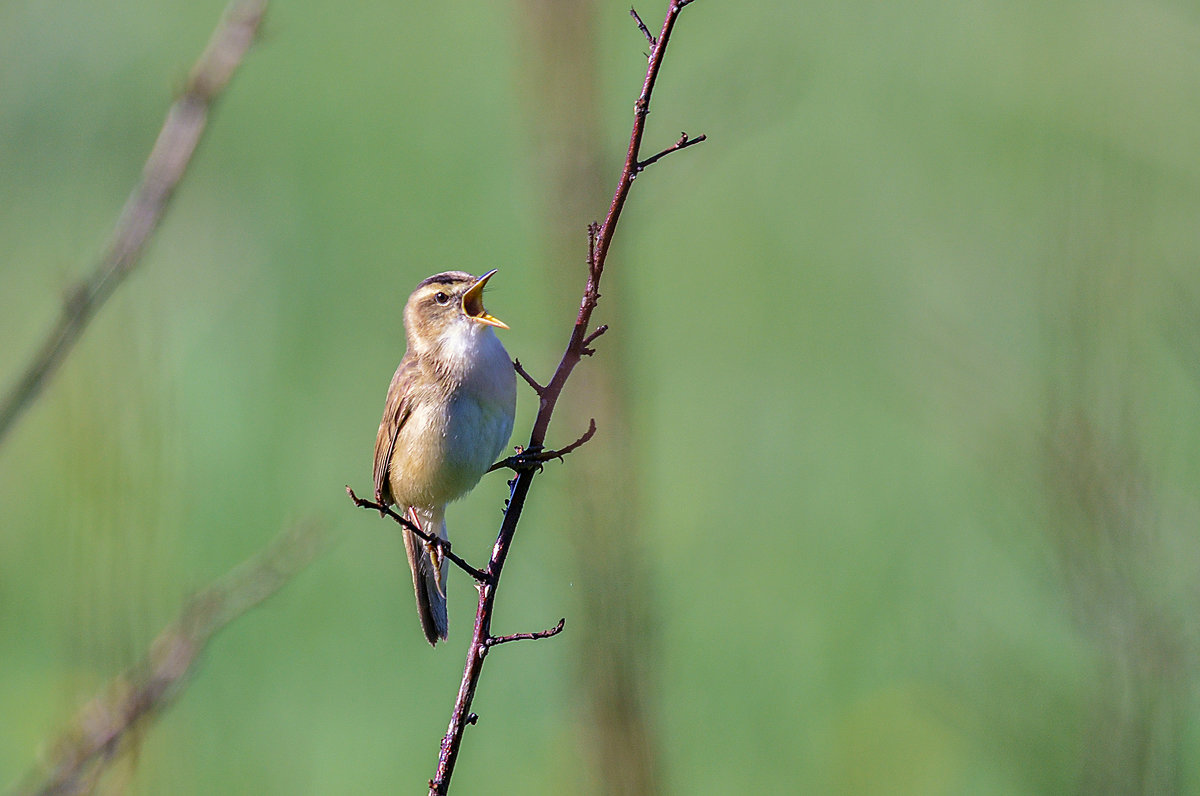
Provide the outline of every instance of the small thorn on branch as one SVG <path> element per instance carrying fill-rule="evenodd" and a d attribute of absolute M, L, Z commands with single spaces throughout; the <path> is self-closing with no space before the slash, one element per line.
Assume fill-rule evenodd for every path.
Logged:
<path fill-rule="evenodd" d="M 513 641 L 543 639 L 552 637 L 560 633 L 564 629 L 565 623 L 565 616 L 554 627 L 541 631 L 489 637 L 485 642 L 485 647 L 489 648 Z"/>
<path fill-rule="evenodd" d="M 657 45 L 657 40 L 651 33 L 640 17 L 635 8 L 631 7 L 630 14 L 635 21 L 639 29 L 645 36 L 652 52 L 646 56 L 649 59 Z"/>
<path fill-rule="evenodd" d="M 686 132 L 682 132 L 680 138 L 671 146 L 646 159 L 637 162 L 634 173 L 631 178 L 664 157 L 672 153 L 692 146 L 706 140 L 706 135 L 702 134 L 694 138 L 690 138 Z"/>
<path fill-rule="evenodd" d="M 585 356 L 590 356 L 595 353 L 595 349 L 590 347 L 590 344 L 610 329 L 607 324 L 603 324 L 582 340 L 580 353 Z"/>
<path fill-rule="evenodd" d="M 545 387 L 536 381 L 522 366 L 518 359 L 514 359 L 513 364 L 516 372 L 534 391 L 540 397 L 545 393 Z"/>
<path fill-rule="evenodd" d="M 427 543 L 438 548 L 440 553 L 466 573 L 476 581 L 482 583 L 492 583 L 492 577 L 489 573 L 476 569 L 452 551 L 449 541 L 438 536 L 427 533 L 418 527 L 411 521 L 396 512 L 386 504 L 358 497 L 351 487 L 347 484 L 346 492 L 357 507 L 379 511 L 380 515 L 389 517 Z"/>

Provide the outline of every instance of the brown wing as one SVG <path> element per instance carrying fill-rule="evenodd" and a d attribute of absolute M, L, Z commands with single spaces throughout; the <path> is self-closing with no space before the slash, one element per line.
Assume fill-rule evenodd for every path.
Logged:
<path fill-rule="evenodd" d="M 415 361 L 405 356 L 394 375 L 388 390 L 386 402 L 377 437 L 374 461 L 374 481 L 377 501 L 387 504 L 394 503 L 390 490 L 389 479 L 390 464 L 399 431 L 411 413 L 410 391 L 407 384 L 417 375 L 417 366 Z"/>

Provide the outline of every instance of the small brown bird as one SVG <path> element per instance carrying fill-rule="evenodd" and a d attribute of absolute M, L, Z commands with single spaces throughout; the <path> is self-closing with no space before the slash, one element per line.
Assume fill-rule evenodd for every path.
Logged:
<path fill-rule="evenodd" d="M 437 274 L 420 282 L 408 300 L 403 313 L 408 347 L 390 384 L 375 447 L 374 478 L 377 502 L 402 508 L 402 513 L 424 531 L 448 539 L 444 517 L 446 504 L 470 492 L 505 447 L 513 429 L 516 394 L 515 371 L 509 356 L 492 329 L 509 327 L 486 312 L 482 300 L 483 287 L 497 271 L 493 270 L 478 278 L 459 270 Z M 426 638 L 432 646 L 447 636 L 448 625 L 445 590 L 445 562 L 440 550 L 406 529 L 402 532 L 412 573 L 418 612 Z"/>

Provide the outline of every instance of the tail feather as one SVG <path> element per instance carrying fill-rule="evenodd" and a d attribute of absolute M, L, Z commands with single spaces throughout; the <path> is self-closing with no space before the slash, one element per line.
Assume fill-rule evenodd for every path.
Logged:
<path fill-rule="evenodd" d="M 448 621 L 446 597 L 444 589 L 445 559 L 408 529 L 404 529 L 403 536 L 412 574 L 418 614 L 426 638 L 433 647 L 438 641 L 446 639 L 448 634 Z M 407 515 L 426 533 L 435 533 L 444 539 L 448 539 L 443 512 L 410 508 Z"/>

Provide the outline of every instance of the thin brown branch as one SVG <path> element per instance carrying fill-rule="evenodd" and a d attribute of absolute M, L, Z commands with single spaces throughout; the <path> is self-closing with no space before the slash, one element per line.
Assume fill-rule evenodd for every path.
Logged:
<path fill-rule="evenodd" d="M 595 349 L 590 347 L 591 343 L 609 330 L 608 324 L 602 324 L 584 339 L 582 343 L 582 354 L 586 356 L 591 356 L 595 353 Z"/>
<path fill-rule="evenodd" d="M 680 138 L 671 146 L 644 160 L 637 162 L 636 171 L 638 173 L 670 154 L 702 142 L 706 140 L 706 135 L 700 135 L 694 138 L 690 138 L 686 132 L 681 132 Z"/>
<path fill-rule="evenodd" d="M 555 458 L 561 461 L 565 456 L 589 441 L 595 435 L 597 428 L 594 418 L 589 420 L 589 428 L 578 438 L 572 443 L 556 451 L 548 451 L 544 453 L 547 458 Z"/>
<path fill-rule="evenodd" d="M 181 692 L 213 635 L 277 592 L 324 551 L 330 536 L 324 526 L 311 521 L 280 534 L 269 546 L 190 599 L 179 616 L 154 639 L 144 659 L 111 682 L 103 694 L 86 703 L 53 747 L 47 762 L 27 778 L 27 784 L 16 793 L 45 795 L 85 792 L 78 789 L 85 783 L 95 783 L 131 731 L 160 714 Z"/>
<path fill-rule="evenodd" d="M 589 351 L 588 344 L 602 333 L 599 329 L 589 334 L 592 314 L 600 298 L 599 288 L 606 260 L 623 207 L 638 171 L 645 165 L 639 158 L 651 97 L 676 20 L 688 0 L 671 0 L 661 30 L 650 55 L 642 90 L 635 106 L 635 115 L 625 162 L 603 225 L 588 225 L 587 277 L 579 311 L 563 355 L 550 381 L 539 392 L 539 407 L 526 450 L 542 450 L 557 401 L 573 369 Z M 458 694 L 447 731 L 442 741 L 436 775 L 429 783 L 429 796 L 442 796 L 447 793 L 465 729 L 477 717 L 470 711 L 488 646 L 495 643 L 490 631 L 496 593 L 503 567 L 533 479 L 539 468 L 521 468 L 512 481 L 505 516 L 486 571 L 490 579 L 478 585 L 479 599 L 473 633 Z M 703 140 L 703 135 L 693 141 L 684 136 L 684 143 L 677 143 L 676 150 Z M 594 424 L 575 446 L 582 444 L 595 431 Z"/>
<path fill-rule="evenodd" d="M 514 359 L 513 364 L 516 372 L 534 391 L 540 397 L 544 391 L 544 386 L 537 382 L 524 368 L 521 364 L 518 359 Z"/>
<path fill-rule="evenodd" d="M 346 490 L 352 501 L 357 507 L 377 511 L 383 516 L 387 516 L 406 529 L 410 531 L 427 543 L 439 548 L 440 553 L 475 580 L 479 582 L 486 582 L 491 577 L 485 572 L 477 569 L 453 552 L 450 541 L 424 531 L 409 519 L 401 515 L 385 504 L 358 497 L 351 487 L 347 485 Z"/>
<path fill-rule="evenodd" d="M 490 638 L 486 641 L 485 648 L 491 648 L 506 643 L 523 640 L 533 640 L 549 638 L 555 636 L 563 630 L 565 626 L 565 617 L 555 626 L 542 631 L 512 634 L 503 636 L 495 636 Z"/>
<path fill-rule="evenodd" d="M 258 33 L 267 5 L 266 0 L 239 0 L 228 8 L 204 51 L 192 69 L 183 94 L 171 105 L 155 144 L 143 168 L 142 179 L 130 195 L 117 222 L 107 250 L 90 275 L 70 290 L 57 320 L 24 371 L 0 404 L 0 442 L 40 393 L 95 314 L 137 264 L 146 245 L 159 224 L 203 134 L 211 107 L 226 87 Z"/>
<path fill-rule="evenodd" d="M 635 21 L 638 28 L 645 36 L 652 52 L 657 45 L 657 40 L 651 33 L 634 7 L 630 7 L 630 14 Z"/>

